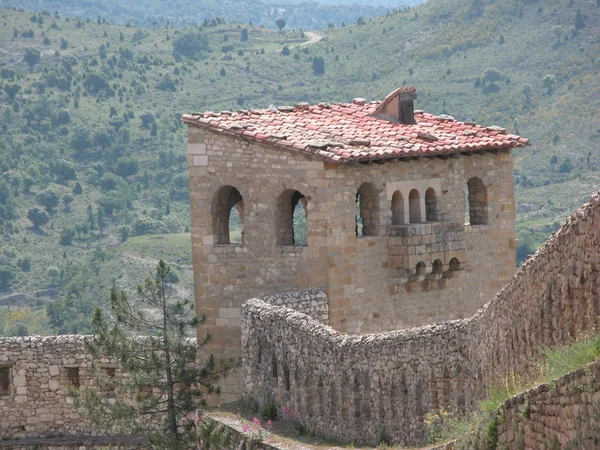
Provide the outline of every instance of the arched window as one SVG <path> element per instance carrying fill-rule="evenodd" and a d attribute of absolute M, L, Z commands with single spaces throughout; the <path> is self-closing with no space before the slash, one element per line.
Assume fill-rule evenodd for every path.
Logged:
<path fill-rule="evenodd" d="M 298 191 L 294 190 L 286 190 L 280 195 L 278 203 L 277 230 L 277 245 L 294 245 L 303 246 L 307 244 L 306 222 L 307 216 L 307 206 L 305 196 Z"/>
<path fill-rule="evenodd" d="M 416 266 L 416 275 L 426 275 L 427 271 L 427 268 L 425 263 L 423 262 L 418 262 Z"/>
<path fill-rule="evenodd" d="M 482 225 L 488 223 L 488 202 L 487 189 L 482 180 L 476 177 L 472 177 L 467 184 L 467 202 L 469 225 Z"/>
<path fill-rule="evenodd" d="M 455 272 L 460 270 L 460 263 L 458 259 L 456 258 L 452 258 L 449 262 L 449 271 L 451 272 Z"/>
<path fill-rule="evenodd" d="M 359 188 L 356 195 L 356 207 L 357 211 L 356 218 L 356 236 L 374 236 L 378 234 L 379 218 L 379 197 L 376 187 L 371 183 L 363 183 Z"/>
<path fill-rule="evenodd" d="M 244 243 L 244 207 L 242 195 L 234 186 L 224 186 L 218 191 L 213 204 L 213 231 L 216 244 L 240 244 Z"/>
<path fill-rule="evenodd" d="M 409 194 L 409 209 L 410 223 L 421 223 L 421 209 L 420 194 L 416 189 L 412 189 Z"/>
<path fill-rule="evenodd" d="M 432 188 L 428 188 L 425 194 L 425 198 L 426 220 L 428 222 L 433 222 L 437 221 L 437 199 L 435 190 Z"/>
<path fill-rule="evenodd" d="M 434 274 L 438 274 L 442 273 L 443 265 L 442 261 L 438 259 L 434 261 L 432 265 L 432 273 Z"/>
<path fill-rule="evenodd" d="M 404 201 L 404 197 L 400 191 L 395 191 L 392 197 L 391 207 L 392 211 L 392 225 L 401 225 L 405 223 Z"/>

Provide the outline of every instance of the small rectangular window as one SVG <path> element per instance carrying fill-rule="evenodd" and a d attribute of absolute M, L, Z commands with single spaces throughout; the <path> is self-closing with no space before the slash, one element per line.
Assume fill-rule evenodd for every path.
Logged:
<path fill-rule="evenodd" d="M 11 391 L 10 385 L 11 379 L 11 371 L 10 367 L 0 367 L 0 396 L 5 396 L 10 395 Z"/>
<path fill-rule="evenodd" d="M 69 367 L 71 368 L 67 368 L 67 372 L 69 385 L 74 386 L 72 387 L 79 388 L 80 386 L 80 379 L 79 368 L 75 367 Z"/>
<path fill-rule="evenodd" d="M 104 384 L 101 389 L 106 395 L 106 396 L 110 397 L 114 396 L 115 386 L 113 381 L 116 375 L 116 369 L 112 367 L 105 367 L 101 369 L 103 370 L 105 377 Z"/>

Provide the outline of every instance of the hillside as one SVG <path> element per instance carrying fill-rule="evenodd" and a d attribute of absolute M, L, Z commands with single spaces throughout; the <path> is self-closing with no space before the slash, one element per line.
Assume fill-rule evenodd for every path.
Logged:
<path fill-rule="evenodd" d="M 353 23 L 360 17 L 374 17 L 385 13 L 389 8 L 418 4 L 421 0 L 383 0 L 374 2 L 338 0 L 334 1 L 312 0 L 285 0 L 281 1 L 265 0 L 244 1 L 240 0 L 204 0 L 200 2 L 189 0 L 168 1 L 164 0 L 136 0 L 129 2 L 123 2 L 116 0 L 0 0 L 0 6 L 7 8 L 22 8 L 33 11 L 56 11 L 65 16 L 93 17 L 101 16 L 112 22 L 121 24 L 130 23 L 135 26 L 160 27 L 167 25 L 178 27 L 197 24 L 220 17 L 228 22 L 235 21 L 276 28 L 275 21 L 282 17 L 287 23 L 287 29 L 302 28 L 307 30 L 327 28 L 329 24 Z"/>
<path fill-rule="evenodd" d="M 33 306 L 36 320 L 14 321 L 48 333 L 62 330 L 43 321 L 44 292 L 37 298 L 33 292 L 53 288 L 60 307 L 69 313 L 67 322 L 80 318 L 84 329 L 88 308 L 103 298 L 116 275 L 105 269 L 108 254 L 133 235 L 185 233 L 189 222 L 185 152 L 185 132 L 178 119 L 183 112 L 263 107 L 307 101 L 345 101 L 358 96 L 379 100 L 400 84 L 418 86 L 417 108 L 502 126 L 532 139 L 533 147 L 515 152 L 520 257 L 531 251 L 574 209 L 600 188 L 599 175 L 600 46 L 600 8 L 595 0 L 531 2 L 433 0 L 414 9 L 367 20 L 363 24 L 320 31 L 320 37 L 222 22 L 186 29 L 140 29 L 28 12 L 0 11 L 0 150 L 0 224 L 3 235 L 0 263 L 1 298 L 18 293 L 32 293 L 21 306 Z M 49 222 L 34 229 L 26 213 L 37 206 Z M 323 62 L 324 74 L 313 72 L 314 57 Z M 135 276 L 123 281 L 123 288 L 142 281 Z M 5 318 L 16 312 L 14 306 L 0 316 Z M 88 272 L 103 274 L 100 281 Z"/>

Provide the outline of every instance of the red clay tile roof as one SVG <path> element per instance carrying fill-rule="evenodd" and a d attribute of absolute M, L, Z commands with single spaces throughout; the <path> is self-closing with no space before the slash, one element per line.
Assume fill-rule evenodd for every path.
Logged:
<path fill-rule="evenodd" d="M 528 139 L 507 133 L 503 128 L 479 126 L 473 123 L 456 121 L 450 116 L 437 116 L 419 111 L 415 111 L 416 124 L 407 125 L 377 118 L 371 116 L 382 102 L 366 102 L 360 98 L 349 104 L 322 104 L 310 106 L 304 102 L 293 107 L 270 108 L 266 110 L 253 110 L 234 113 L 226 111 L 219 113 L 209 112 L 183 115 L 182 119 L 186 124 L 217 130 L 221 132 L 246 138 L 272 146 L 300 152 L 329 162 L 342 163 L 357 161 L 387 160 L 416 156 L 432 156 L 448 154 L 516 148 L 529 145 Z"/>

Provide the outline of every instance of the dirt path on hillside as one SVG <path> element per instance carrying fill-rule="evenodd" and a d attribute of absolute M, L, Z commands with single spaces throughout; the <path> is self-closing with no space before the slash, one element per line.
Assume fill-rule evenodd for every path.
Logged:
<path fill-rule="evenodd" d="M 287 46 L 290 50 L 299 47 L 306 47 L 314 44 L 320 41 L 325 37 L 315 32 L 311 32 L 308 31 L 303 33 L 308 37 L 307 41 L 292 45 Z M 284 49 L 282 48 L 281 48 L 276 51 L 276 53 L 280 53 Z"/>

